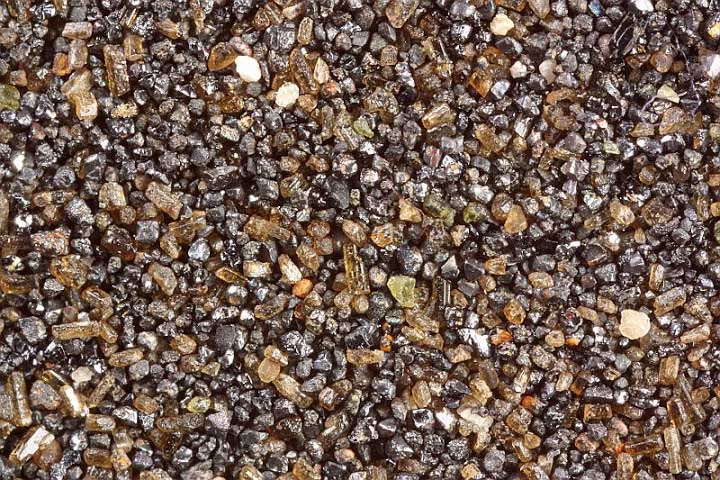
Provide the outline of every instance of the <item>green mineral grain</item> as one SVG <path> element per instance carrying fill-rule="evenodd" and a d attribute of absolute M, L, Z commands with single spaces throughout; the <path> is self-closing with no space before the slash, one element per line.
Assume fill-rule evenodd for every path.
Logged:
<path fill-rule="evenodd" d="M 414 278 L 403 275 L 391 276 L 386 284 L 392 295 L 401 306 L 407 308 L 411 308 L 415 306 L 415 286 L 416 282 Z"/>
<path fill-rule="evenodd" d="M 436 218 L 442 219 L 444 224 L 450 228 L 454 223 L 454 211 L 447 202 L 442 199 L 439 195 L 433 194 L 429 194 L 424 198 L 423 207 L 426 213 Z"/>
<path fill-rule="evenodd" d="M 0 109 L 4 109 L 15 110 L 19 109 L 20 105 L 20 93 L 18 89 L 12 85 L 0 84 Z"/>

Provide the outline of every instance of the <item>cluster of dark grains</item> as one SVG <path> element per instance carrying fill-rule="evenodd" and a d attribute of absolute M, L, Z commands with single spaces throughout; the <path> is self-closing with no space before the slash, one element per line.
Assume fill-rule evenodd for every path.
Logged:
<path fill-rule="evenodd" d="M 5 0 L 0 3 L 0 383 L 0 479 L 77 480 L 388 480 L 450 479 L 527 480 L 720 480 L 720 122 L 720 9 L 716 0 Z"/>

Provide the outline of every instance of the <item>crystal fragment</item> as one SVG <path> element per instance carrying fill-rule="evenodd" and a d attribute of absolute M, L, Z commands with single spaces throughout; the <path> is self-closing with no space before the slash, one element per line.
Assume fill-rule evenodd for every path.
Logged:
<path fill-rule="evenodd" d="M 0 290 L 7 295 L 23 295 L 29 293 L 32 288 L 32 284 L 28 276 L 10 273 L 0 270 Z"/>
<path fill-rule="evenodd" d="M 680 338 L 680 342 L 684 344 L 699 343 L 709 339 L 711 333 L 709 325 L 705 324 L 694 328 L 684 333 Z"/>
<path fill-rule="evenodd" d="M 301 91 L 305 94 L 317 94 L 319 90 L 318 80 L 315 77 L 314 72 L 307 60 L 306 55 L 299 49 L 297 48 L 292 50 L 288 59 L 288 67 L 297 85 L 291 84 L 295 86 L 294 90 L 298 90 L 297 93 Z M 319 62 L 325 60 L 318 59 Z"/>
<path fill-rule="evenodd" d="M 701 422 L 706 418 L 706 413 L 701 405 L 695 402 L 692 397 L 692 388 L 686 376 L 682 373 L 677 376 L 674 390 L 676 395 L 678 395 L 685 403 L 688 408 L 689 417 L 694 425 Z"/>
<path fill-rule="evenodd" d="M 58 282 L 67 287 L 75 289 L 79 289 L 85 284 L 89 270 L 87 266 L 78 255 L 65 255 L 65 256 L 53 258 L 50 264 L 50 271 L 53 276 Z"/>
<path fill-rule="evenodd" d="M 224 266 L 215 271 L 215 276 L 224 282 L 231 284 L 241 284 L 245 283 L 246 279 L 238 272 L 230 268 Z"/>
<path fill-rule="evenodd" d="M 307 395 L 301 392 L 299 383 L 293 378 L 288 375 L 281 373 L 277 377 L 273 382 L 273 384 L 277 389 L 280 394 L 297 405 L 298 407 L 307 408 L 312 405 L 313 399 Z"/>
<path fill-rule="evenodd" d="M 648 283 L 649 288 L 654 291 L 659 291 L 662 289 L 665 272 L 664 268 L 661 264 L 653 263 L 650 267 Z"/>
<path fill-rule="evenodd" d="M 506 304 L 503 310 L 504 315 L 508 322 L 518 325 L 523 323 L 525 319 L 526 315 L 525 309 L 523 307 L 517 299 L 513 298 Z"/>
<path fill-rule="evenodd" d="M 17 426 L 22 427 L 26 427 L 32 424 L 32 412 L 26 386 L 25 379 L 22 373 L 15 371 L 8 376 L 6 390 L 11 395 L 13 410 L 13 423 Z"/>
<path fill-rule="evenodd" d="M 616 474 L 617 480 L 633 480 L 634 476 L 634 461 L 632 455 L 624 452 L 618 454 L 616 460 Z"/>
<path fill-rule="evenodd" d="M 40 380 L 34 382 L 30 390 L 29 399 L 31 407 L 35 408 L 39 407 L 46 410 L 53 411 L 61 407 L 62 400 L 58 394 L 46 383 Z M 9 415 L 0 415 L 0 417 L 12 421 L 12 407 L 10 399 L 7 396 L 3 399 L 7 399 L 6 407 L 10 410 Z"/>
<path fill-rule="evenodd" d="M 684 305 L 686 301 L 686 294 L 683 287 L 676 287 L 656 297 L 654 303 L 655 315 L 658 316 L 663 315 L 671 311 L 680 306 Z"/>
<path fill-rule="evenodd" d="M 108 364 L 113 367 L 120 368 L 125 368 L 138 362 L 144 358 L 143 350 L 139 348 L 131 348 L 123 351 L 112 353 L 108 359 Z"/>
<path fill-rule="evenodd" d="M 414 13 L 420 3 L 420 0 L 390 0 L 385 9 L 385 14 L 387 17 L 390 24 L 397 29 L 402 28 L 404 25 Z"/>
<path fill-rule="evenodd" d="M 696 449 L 694 444 L 685 445 L 682 451 L 682 458 L 684 463 L 687 470 L 691 472 L 697 472 L 702 468 L 703 464 L 702 459 Z"/>
<path fill-rule="evenodd" d="M 413 205 L 410 201 L 401 198 L 399 201 L 399 220 L 414 223 L 422 223 L 422 211 L 418 208 Z"/>
<path fill-rule="evenodd" d="M 113 468 L 116 472 L 123 472 L 128 470 L 132 467 L 132 462 L 125 451 L 116 447 L 112 449 L 110 458 Z"/>
<path fill-rule="evenodd" d="M 94 95 L 88 91 L 73 94 L 69 98 L 71 102 L 75 105 L 75 113 L 79 120 L 94 120 L 98 114 L 98 106 Z"/>
<path fill-rule="evenodd" d="M 203 414 L 207 412 L 211 408 L 212 404 L 212 400 L 209 397 L 195 396 L 188 403 L 186 408 L 192 413 L 196 413 Z"/>
<path fill-rule="evenodd" d="M 610 406 L 603 404 L 586 404 L 584 407 L 584 411 L 583 418 L 585 422 L 600 420 L 606 420 L 611 418 L 613 414 Z"/>
<path fill-rule="evenodd" d="M 456 114 L 447 103 L 441 103 L 430 109 L 422 118 L 422 124 L 427 130 L 431 130 L 443 125 L 451 123 L 455 120 Z"/>
<path fill-rule="evenodd" d="M 426 381 L 420 380 L 413 385 L 412 390 L 412 396 L 415 403 L 419 408 L 427 408 L 430 404 L 432 399 L 430 390 L 428 385 Z"/>
<path fill-rule="evenodd" d="M 237 480 L 263 480 L 263 476 L 254 466 L 246 465 L 241 468 L 238 474 Z"/>
<path fill-rule="evenodd" d="M 84 450 L 82 456 L 85 463 L 90 466 L 93 466 L 105 469 L 112 469 L 112 464 L 110 451 L 106 449 L 90 447 Z"/>
<path fill-rule="evenodd" d="M 626 442 L 624 451 L 629 454 L 634 455 L 647 455 L 656 453 L 662 450 L 664 446 L 662 438 L 658 434 L 653 434 L 646 437 L 640 438 L 632 441 Z"/>
<path fill-rule="evenodd" d="M 289 256 L 283 254 L 278 257 L 278 263 L 283 276 L 282 280 L 287 283 L 293 285 L 302 279 L 302 273 L 295 263 L 292 260 Z"/>
<path fill-rule="evenodd" d="M 681 446 L 682 447 L 679 431 L 674 426 L 666 426 L 663 432 L 665 447 L 668 453 L 668 468 L 671 474 L 679 474 L 682 469 Z"/>
<path fill-rule="evenodd" d="M 174 40 L 180 38 L 180 30 L 178 24 L 167 18 L 162 20 L 155 23 L 157 30 L 166 37 Z"/>
<path fill-rule="evenodd" d="M 472 358 L 472 353 L 468 347 L 462 345 L 458 347 L 446 349 L 445 353 L 447 357 L 450 362 L 455 364 L 464 362 Z"/>
<path fill-rule="evenodd" d="M 103 52 L 107 75 L 108 87 L 113 96 L 122 96 L 130 91 L 130 83 L 127 68 L 125 55 L 123 50 L 120 46 L 114 45 L 104 45 Z"/>
<path fill-rule="evenodd" d="M 472 394 L 479 403 L 484 406 L 489 400 L 493 398 L 492 392 L 486 381 L 481 378 L 477 377 L 470 381 L 469 386 Z"/>
<path fill-rule="evenodd" d="M 168 186 L 152 181 L 147 187 L 145 191 L 145 196 L 159 209 L 174 219 L 179 217 L 182 207 L 182 203 Z"/>
<path fill-rule="evenodd" d="M 506 8 L 513 10 L 517 12 L 522 12 L 526 5 L 526 0 L 501 0 L 497 2 L 498 6 Z"/>
<path fill-rule="evenodd" d="M 148 269 L 148 271 L 154 280 L 165 294 L 169 296 L 173 295 L 178 283 L 174 273 L 171 268 L 162 265 L 158 263 L 152 263 Z"/>
<path fill-rule="evenodd" d="M 343 232 L 348 238 L 352 243 L 358 247 L 363 247 L 367 242 L 367 236 L 363 227 L 363 226 L 356 222 L 349 220 L 345 220 L 342 225 Z"/>
<path fill-rule="evenodd" d="M 107 372 L 101 379 L 98 384 L 87 399 L 88 406 L 92 408 L 100 404 L 113 387 L 115 383 L 115 378 L 112 372 Z"/>
<path fill-rule="evenodd" d="M 49 444 L 54 441 L 55 437 L 47 430 L 42 426 L 36 426 L 31 429 L 19 440 L 9 456 L 9 460 L 12 465 L 23 465 L 44 446 Z"/>
<path fill-rule="evenodd" d="M 482 124 L 475 128 L 474 135 L 489 152 L 497 154 L 504 148 L 504 144 L 498 136 L 497 136 L 490 125 Z"/>
<path fill-rule="evenodd" d="M 537 17 L 541 19 L 545 18 L 550 12 L 550 7 L 549 0 L 528 0 L 528 4 Z"/>
<path fill-rule="evenodd" d="M 288 298 L 285 295 L 279 294 L 262 304 L 256 306 L 254 310 L 256 319 L 263 320 L 267 320 L 272 318 L 281 313 L 286 307 L 288 302 Z"/>
<path fill-rule="evenodd" d="M 292 240 L 293 236 L 290 231 L 270 221 L 264 219 L 258 216 L 252 216 L 245 225 L 243 230 L 250 236 L 255 239 L 263 241 L 269 238 L 274 238 L 281 241 L 288 242 Z"/>
<path fill-rule="evenodd" d="M 33 456 L 33 463 L 37 465 L 42 470 L 49 471 L 53 464 L 60 462 L 62 454 L 62 448 L 60 444 L 56 439 L 50 442 L 43 444 Z"/>
<path fill-rule="evenodd" d="M 93 27 L 91 22 L 83 21 L 77 22 L 66 22 L 63 28 L 62 36 L 71 39 L 80 39 L 85 40 L 89 39 L 92 35 L 93 31 Z"/>
<path fill-rule="evenodd" d="M 275 101 L 276 105 L 281 108 L 288 109 L 292 107 L 296 102 L 300 95 L 300 91 L 297 85 L 293 83 L 287 82 L 280 87 L 276 93 Z"/>
<path fill-rule="evenodd" d="M 160 408 L 160 404 L 153 398 L 143 394 L 141 394 L 136 396 L 133 402 L 133 406 L 141 412 L 150 415 L 156 413 Z"/>
<path fill-rule="evenodd" d="M 106 432 L 110 433 L 115 430 L 116 424 L 115 420 L 112 416 L 96 414 L 88 414 L 85 419 L 85 428 L 89 431 L 102 432 Z"/>
<path fill-rule="evenodd" d="M 134 34 L 127 34 L 123 41 L 123 51 L 128 62 L 129 61 L 134 62 L 142 60 L 144 52 L 143 41 L 142 37 Z"/>
<path fill-rule="evenodd" d="M 189 335 L 185 334 L 181 334 L 172 338 L 170 342 L 170 347 L 174 350 L 178 352 L 183 355 L 187 355 L 193 353 L 197 347 L 197 342 Z"/>
<path fill-rule="evenodd" d="M 610 216 L 622 227 L 627 227 L 635 221 L 635 217 L 631 209 L 627 206 L 616 200 L 611 202 L 609 208 Z"/>
<path fill-rule="evenodd" d="M 305 459 L 301 458 L 293 465 L 293 475 L 299 480 L 321 480 L 322 477 L 320 471 L 322 466 L 318 465 L 314 466 L 308 463 Z"/>
<path fill-rule="evenodd" d="M 313 38 L 313 27 L 314 23 L 312 18 L 305 16 L 300 22 L 298 27 L 298 31 L 297 35 L 298 43 L 302 45 L 307 45 L 311 43 Z"/>
<path fill-rule="evenodd" d="M 248 278 L 269 278 L 272 274 L 272 268 L 271 264 L 267 262 L 249 261 L 243 261 L 243 275 Z"/>
<path fill-rule="evenodd" d="M 33 247 L 44 255 L 51 256 L 58 256 L 67 255 L 69 246 L 69 230 L 62 228 L 60 228 L 55 230 L 49 231 L 38 232 L 31 235 L 31 240 Z"/>
<path fill-rule="evenodd" d="M 70 69 L 79 69 L 83 67 L 87 64 L 88 53 L 88 49 L 85 40 L 74 40 L 70 43 L 70 47 L 68 55 L 68 61 Z"/>
<path fill-rule="evenodd" d="M 680 362 L 680 358 L 675 355 L 663 358 L 660 362 L 658 378 L 660 384 L 669 386 L 674 385 L 679 372 Z"/>
<path fill-rule="evenodd" d="M 359 349 L 348 349 L 346 352 L 346 356 L 348 363 L 355 365 L 360 365 L 379 364 L 383 362 L 384 358 L 384 352 L 381 350 Z"/>
<path fill-rule="evenodd" d="M 426 195 L 423 201 L 423 207 L 426 212 L 433 217 L 443 220 L 446 227 L 451 227 L 454 222 L 455 211 L 440 195 L 433 193 Z"/>
<path fill-rule="evenodd" d="M 75 418 L 82 417 L 88 414 L 89 408 L 84 397 L 69 384 L 67 380 L 52 370 L 46 370 L 41 377 L 42 380 L 56 391 L 62 400 L 65 412 L 71 417 Z"/>
<path fill-rule="evenodd" d="M 0 191 L 0 234 L 3 234 L 7 232 L 10 210 L 9 202 L 7 197 L 4 193 Z"/>
<path fill-rule="evenodd" d="M 351 292 L 355 294 L 366 294 L 370 292 L 369 280 L 362 258 L 358 255 L 356 244 L 345 244 L 343 247 L 343 254 L 346 279 L 346 283 Z"/>
<path fill-rule="evenodd" d="M 468 83 L 481 97 L 485 98 L 490 91 L 493 84 L 493 79 L 492 75 L 489 71 L 485 70 L 479 70 L 472 73 L 468 79 Z"/>
<path fill-rule="evenodd" d="M 109 183 L 104 183 L 100 189 L 98 197 L 98 206 L 101 208 L 106 208 L 112 210 L 118 210 L 126 206 L 127 203 L 124 191 L 121 185 L 116 182 L 107 182 Z"/>

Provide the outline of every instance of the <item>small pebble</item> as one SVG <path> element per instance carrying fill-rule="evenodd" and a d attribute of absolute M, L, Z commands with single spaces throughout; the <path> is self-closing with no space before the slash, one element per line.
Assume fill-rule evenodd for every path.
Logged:
<path fill-rule="evenodd" d="M 653 12 L 654 10 L 654 6 L 651 0 L 634 0 L 633 5 L 641 12 L 646 13 Z"/>
<path fill-rule="evenodd" d="M 282 108 L 287 109 L 293 106 L 296 102 L 299 97 L 300 93 L 299 87 L 293 83 L 285 83 L 277 90 L 275 101 L 278 106 Z"/>
<path fill-rule="evenodd" d="M 643 312 L 635 310 L 626 309 L 621 311 L 620 332 L 623 336 L 631 340 L 635 340 L 643 337 L 649 333 L 651 324 L 649 316 Z"/>
<path fill-rule="evenodd" d="M 248 56 L 238 56 L 235 60 L 236 71 L 242 80 L 249 83 L 254 82 L 258 82 L 262 76 L 260 66 L 258 62 L 255 58 Z"/>
<path fill-rule="evenodd" d="M 514 28 L 514 23 L 507 15 L 503 14 L 498 14 L 492 19 L 490 26 L 491 32 L 496 35 L 500 35 L 502 36 L 507 35 L 508 32 Z"/>

